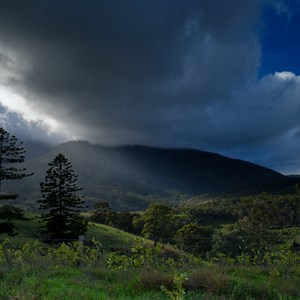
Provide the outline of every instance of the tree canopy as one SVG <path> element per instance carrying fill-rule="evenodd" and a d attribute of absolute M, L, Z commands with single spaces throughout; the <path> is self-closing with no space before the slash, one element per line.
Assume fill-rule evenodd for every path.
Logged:
<path fill-rule="evenodd" d="M 19 165 L 24 162 L 25 158 L 25 150 L 22 146 L 23 142 L 19 142 L 17 138 L 2 128 L 0 128 L 0 200 L 14 200 L 19 197 L 17 193 L 11 194 L 3 193 L 2 182 L 4 180 L 14 180 L 21 179 L 28 176 L 33 175 L 25 173 L 26 169 L 24 168 L 20 168 Z M 0 207 L 0 220 L 5 220 L 2 222 L 0 222 L 0 234 L 5 233 L 9 235 L 14 235 L 17 233 L 13 230 L 17 227 L 13 223 L 14 220 L 27 220 L 23 217 L 24 213 L 20 208 L 15 207 L 11 205 L 5 205 Z"/>
<path fill-rule="evenodd" d="M 163 241 L 170 237 L 170 233 L 172 222 L 172 208 L 166 204 L 160 203 L 152 203 L 147 209 L 143 215 L 142 218 L 144 222 L 144 226 L 142 232 L 145 237 L 153 239 L 155 243 L 160 240 Z"/>
<path fill-rule="evenodd" d="M 80 217 L 80 212 L 83 207 L 84 202 L 81 195 L 80 197 L 77 193 L 83 189 L 76 186 L 76 182 L 78 177 L 75 173 L 70 162 L 68 160 L 63 154 L 58 154 L 55 158 L 49 165 L 44 182 L 40 183 L 42 196 L 42 199 L 38 201 L 41 210 L 45 210 L 47 212 L 41 216 L 44 225 L 45 223 L 43 232 L 47 239 L 54 240 L 73 239 L 84 233 L 87 229 L 87 223 L 81 215 Z"/>
<path fill-rule="evenodd" d="M 13 168 L 12 163 L 14 165 L 23 163 L 25 159 L 24 155 L 26 151 L 22 146 L 23 142 L 19 142 L 17 138 L 2 128 L 0 128 L 0 200 L 13 199 L 17 198 L 18 194 L 10 195 L 2 195 L 2 180 L 12 180 L 21 179 L 28 176 L 33 175 L 25 173 L 26 168 L 14 167 Z"/>

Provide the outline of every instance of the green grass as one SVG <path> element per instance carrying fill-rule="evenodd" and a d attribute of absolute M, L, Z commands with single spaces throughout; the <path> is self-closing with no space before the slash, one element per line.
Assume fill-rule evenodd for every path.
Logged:
<path fill-rule="evenodd" d="M 181 253 L 170 246 L 164 248 L 164 254 L 169 253 L 174 259 L 174 265 L 167 266 L 164 256 L 158 257 L 159 265 L 142 265 L 137 268 L 130 267 L 125 270 L 109 269 L 105 257 L 106 252 L 118 250 L 123 254 L 130 250 L 136 243 L 136 236 L 108 226 L 90 223 L 86 237 L 86 246 L 93 238 L 101 243 L 99 257 L 89 265 L 90 256 L 86 256 L 84 263 L 69 263 L 74 257 L 73 251 L 77 251 L 77 246 L 69 251 L 59 252 L 59 257 L 48 255 L 53 250 L 42 251 L 38 248 L 36 252 L 30 248 L 26 254 L 26 247 L 18 254 L 21 259 L 8 262 L 5 257 L 0 255 L 0 299 L 7 300 L 32 300 L 36 299 L 49 300 L 55 299 L 64 300 L 90 299 L 125 300 L 169 299 L 159 288 L 163 285 L 172 290 L 172 280 L 175 273 L 187 272 L 188 280 L 183 284 L 186 291 L 185 300 L 228 300 L 249 300 L 253 299 L 280 300 L 293 300 L 300 299 L 299 283 L 300 279 L 300 267 L 289 262 L 283 262 L 279 264 L 258 266 L 246 265 L 234 265 L 225 261 L 217 263 L 195 259 Z M 14 243 L 6 245 L 14 249 L 16 242 L 22 245 L 27 241 L 31 243 L 39 237 L 36 233 L 38 222 L 35 214 L 26 214 L 31 218 L 29 222 L 17 221 L 19 233 L 17 236 L 10 238 Z M 295 235 L 296 228 L 282 230 L 284 238 Z M 146 245 L 152 244 L 149 240 Z M 6 238 L 2 234 L 1 239 Z"/>
<path fill-rule="evenodd" d="M 88 230 L 85 235 L 85 240 L 88 242 L 94 238 L 101 243 L 103 251 L 110 251 L 117 248 L 124 249 L 131 249 L 135 243 L 137 236 L 123 231 L 112 227 L 100 224 L 94 223 L 89 222 Z M 40 221 L 38 214 L 26 213 L 25 216 L 30 220 L 26 221 L 16 221 L 13 223 L 17 226 L 16 230 L 18 234 L 16 236 L 10 237 L 3 233 L 0 237 L 0 241 L 7 238 L 15 242 L 20 242 L 33 241 L 42 238 L 38 228 L 42 225 L 38 222 Z"/>
<path fill-rule="evenodd" d="M 33 299 L 70 299 L 74 300 L 89 299 L 165 299 L 160 291 L 142 291 L 138 286 L 138 276 L 132 272 L 128 273 L 123 271 L 111 271 L 108 275 L 106 270 L 102 272 L 96 271 L 92 269 L 81 269 L 65 268 L 62 270 L 49 269 L 45 270 L 33 271 L 28 274 L 17 271 L 4 274 L 0 283 L 0 299 L 24 299 L 28 300 Z"/>
<path fill-rule="evenodd" d="M 100 224 L 94 223 L 89 223 L 88 230 L 86 234 L 86 239 L 91 240 L 94 238 L 101 243 L 103 250 L 110 250 L 119 248 L 122 249 L 130 249 L 135 245 L 137 236 L 123 231 L 112 227 Z"/>
<path fill-rule="evenodd" d="M 168 286 L 175 270 L 157 270 L 153 269 L 141 270 L 109 270 L 105 268 L 86 267 L 80 268 L 71 267 L 65 268 L 50 268 L 31 269 L 24 271 L 16 269 L 1 271 L 0 288 L 0 299 L 14 300 L 19 299 L 29 300 L 38 299 L 78 300 L 85 299 L 103 299 L 108 300 L 121 299 L 168 299 L 160 289 L 161 284 Z M 278 300 L 295 300 L 300 298 L 298 287 L 299 278 L 287 279 L 280 277 L 273 278 L 259 268 L 236 267 L 234 271 L 226 268 L 218 268 L 212 265 L 205 268 L 189 268 L 188 273 L 188 280 L 184 285 L 186 292 L 185 300 L 218 299 L 246 300 L 255 299 Z"/>

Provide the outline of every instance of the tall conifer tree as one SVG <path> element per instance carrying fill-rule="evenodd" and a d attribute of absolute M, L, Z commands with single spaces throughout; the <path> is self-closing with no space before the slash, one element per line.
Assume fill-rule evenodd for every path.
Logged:
<path fill-rule="evenodd" d="M 26 168 L 14 167 L 13 168 L 12 164 L 17 166 L 24 162 L 25 158 L 24 154 L 26 152 L 22 146 L 23 142 L 19 142 L 16 137 L 0 127 L 0 200 L 13 200 L 17 198 L 19 194 L 4 194 L 2 190 L 2 180 L 14 180 L 21 179 L 28 176 L 33 175 L 25 173 Z M 5 220 L 2 222 L 0 222 L 0 234 L 5 233 L 9 235 L 16 235 L 15 229 L 16 227 L 13 222 L 15 220 L 27 220 L 24 216 L 24 212 L 22 209 L 15 207 L 11 205 L 4 205 L 0 207 L 0 220 Z"/>
<path fill-rule="evenodd" d="M 0 199 L 13 199 L 17 198 L 18 194 L 12 195 L 2 195 L 2 180 L 12 180 L 21 179 L 32 174 L 25 174 L 25 168 L 21 168 L 10 166 L 13 164 L 20 164 L 24 162 L 25 158 L 24 154 L 26 152 L 22 146 L 23 142 L 19 142 L 17 138 L 6 131 L 2 128 L 0 128 Z"/>
<path fill-rule="evenodd" d="M 84 202 L 81 197 L 76 193 L 83 189 L 76 186 L 76 182 L 78 177 L 75 173 L 70 162 L 68 160 L 63 154 L 58 154 L 53 161 L 49 164 L 49 168 L 45 177 L 45 181 L 40 184 L 41 186 L 42 199 L 38 201 L 41 210 L 46 210 L 46 213 L 42 215 L 42 222 L 46 224 L 43 227 L 47 239 L 58 239 L 60 240 L 76 238 L 87 230 L 87 222 L 79 214 Z"/>

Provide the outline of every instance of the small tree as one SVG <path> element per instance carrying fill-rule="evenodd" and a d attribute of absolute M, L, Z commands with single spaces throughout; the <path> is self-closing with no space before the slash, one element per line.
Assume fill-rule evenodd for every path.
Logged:
<path fill-rule="evenodd" d="M 24 162 L 25 158 L 24 154 L 26 152 L 22 146 L 22 142 L 18 142 L 17 138 L 6 131 L 2 128 L 0 128 L 0 200 L 15 199 L 19 196 L 17 194 L 11 195 L 2 195 L 2 180 L 12 180 L 21 179 L 28 176 L 33 175 L 24 173 L 26 169 L 22 168 L 12 167 L 11 164 L 19 164 Z"/>
<path fill-rule="evenodd" d="M 109 225 L 109 224 L 112 218 L 113 220 L 115 216 L 115 213 L 110 207 L 108 202 L 106 201 L 100 201 L 95 204 L 95 211 L 91 214 L 90 219 L 93 222 Z"/>
<path fill-rule="evenodd" d="M 272 196 L 266 193 L 261 193 L 257 198 L 251 199 L 246 202 L 244 206 L 246 210 L 245 215 L 239 219 L 237 223 L 240 234 L 245 236 L 245 241 L 247 238 L 247 243 L 249 248 L 256 247 L 264 248 L 268 244 L 274 241 L 273 235 L 271 229 L 272 227 L 276 227 L 277 219 L 282 216 L 283 210 L 277 206 Z"/>
<path fill-rule="evenodd" d="M 24 216 L 24 210 L 20 208 L 10 205 L 4 205 L 0 207 L 0 219 L 5 221 L 0 223 L 0 234 L 6 233 L 9 236 L 13 236 L 17 235 L 17 232 L 15 232 L 16 225 L 12 222 L 15 220 L 28 221 L 29 219 Z"/>
<path fill-rule="evenodd" d="M 76 194 L 83 188 L 78 188 L 76 184 L 77 178 L 71 164 L 63 154 L 58 154 L 53 161 L 49 164 L 49 168 L 46 174 L 45 181 L 40 183 L 42 196 L 42 199 L 38 201 L 41 210 L 45 210 L 47 211 L 41 218 L 45 225 L 43 226 L 47 239 L 69 239 L 76 238 L 86 232 L 87 228 L 87 222 L 79 214 L 84 202 L 81 197 Z"/>
<path fill-rule="evenodd" d="M 144 222 L 144 226 L 142 232 L 143 235 L 147 238 L 153 239 L 155 244 L 160 240 L 164 242 L 171 235 L 172 221 L 172 216 L 173 210 L 170 206 L 160 203 L 152 203 L 147 209 L 142 217 Z"/>
<path fill-rule="evenodd" d="M 184 225 L 181 229 L 177 231 L 175 238 L 178 246 L 179 246 L 184 250 L 200 256 L 205 254 L 212 249 L 212 237 L 213 231 L 210 226 L 199 226 L 201 225 L 191 223 Z"/>

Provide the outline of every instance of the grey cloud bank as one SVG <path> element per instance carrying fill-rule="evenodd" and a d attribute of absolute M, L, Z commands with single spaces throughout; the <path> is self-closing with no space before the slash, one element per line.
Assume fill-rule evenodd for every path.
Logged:
<path fill-rule="evenodd" d="M 95 1 L 65 0 L 41 1 L 33 0 L 21 1 L 0 1 L 0 85 L 7 87 L 23 97 L 33 110 L 46 113 L 61 124 L 70 136 L 103 144 L 142 144 L 173 147 L 190 147 L 210 150 L 260 163 L 283 171 L 292 172 L 300 170 L 298 158 L 299 148 L 299 77 L 291 73 L 272 74 L 260 79 L 257 74 L 261 61 L 261 48 L 258 30 L 262 21 L 259 15 L 267 1 L 233 1 L 159 0 L 146 1 L 128 0 L 105 0 Z M 24 136 L 45 130 L 37 125 L 22 132 L 14 128 Z M 57 142 L 64 137 L 51 137 Z"/>

